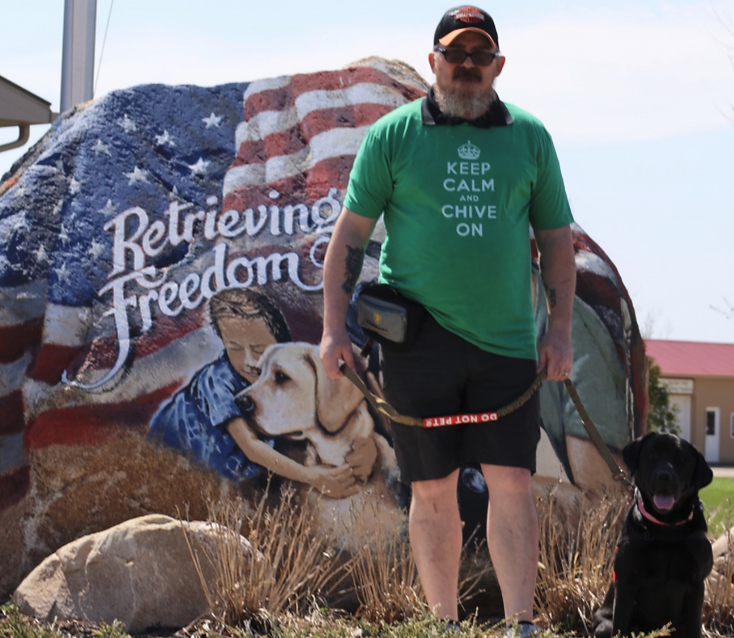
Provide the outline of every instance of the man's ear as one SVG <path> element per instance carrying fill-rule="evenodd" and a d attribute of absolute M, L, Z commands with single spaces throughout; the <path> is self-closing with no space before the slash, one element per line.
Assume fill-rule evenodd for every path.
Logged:
<path fill-rule="evenodd" d="M 497 75 L 499 76 L 501 73 L 503 69 L 506 59 L 503 55 L 498 58 L 498 70 Z"/>
<path fill-rule="evenodd" d="M 431 67 L 431 71 L 435 74 L 435 53 L 431 51 L 428 55 L 428 59 L 430 67 Z"/>

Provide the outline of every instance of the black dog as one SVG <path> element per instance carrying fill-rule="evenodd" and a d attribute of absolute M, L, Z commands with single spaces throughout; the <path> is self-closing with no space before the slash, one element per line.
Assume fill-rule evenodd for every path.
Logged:
<path fill-rule="evenodd" d="M 712 569 L 713 561 L 711 545 L 706 536 L 707 526 L 697 491 L 712 482 L 713 474 L 701 453 L 689 443 L 669 434 L 650 433 L 623 448 L 623 457 L 637 488 L 636 501 L 627 514 L 623 531 L 618 543 L 614 566 L 613 581 L 601 607 L 594 615 L 594 635 L 598 638 L 656 630 L 671 622 L 675 638 L 700 638 L 702 630 L 701 614 L 704 595 L 704 580 Z"/>

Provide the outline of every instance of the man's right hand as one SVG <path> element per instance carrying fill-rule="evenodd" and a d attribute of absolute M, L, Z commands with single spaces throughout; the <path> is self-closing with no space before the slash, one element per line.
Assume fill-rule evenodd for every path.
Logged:
<path fill-rule="evenodd" d="M 339 367 L 341 359 L 353 370 L 355 366 L 351 342 L 349 338 L 345 327 L 330 329 L 325 328 L 322 337 L 320 345 L 320 357 L 325 370 L 328 376 L 332 379 L 337 379 L 344 376 Z"/>

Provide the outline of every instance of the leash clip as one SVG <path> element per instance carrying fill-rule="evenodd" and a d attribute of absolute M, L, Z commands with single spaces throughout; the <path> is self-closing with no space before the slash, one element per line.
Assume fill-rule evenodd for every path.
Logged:
<path fill-rule="evenodd" d="M 613 474 L 613 480 L 621 483 L 626 489 L 629 493 L 634 495 L 636 491 L 636 487 L 627 477 L 623 471 L 620 468 L 619 471 Z"/>

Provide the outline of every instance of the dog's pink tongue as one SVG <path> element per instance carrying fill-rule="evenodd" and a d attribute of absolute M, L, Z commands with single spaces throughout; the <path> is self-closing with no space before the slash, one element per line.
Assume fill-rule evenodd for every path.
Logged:
<path fill-rule="evenodd" d="M 656 494 L 653 499 L 655 505 L 658 510 L 668 510 L 672 508 L 674 504 L 675 500 L 674 496 L 664 495 L 660 495 Z"/>

